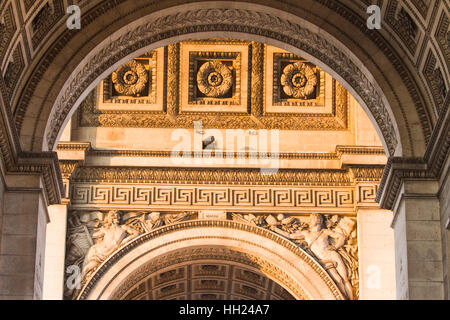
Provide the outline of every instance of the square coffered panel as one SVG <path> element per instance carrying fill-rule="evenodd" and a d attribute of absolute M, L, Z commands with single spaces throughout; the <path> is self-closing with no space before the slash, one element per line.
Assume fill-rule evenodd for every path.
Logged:
<path fill-rule="evenodd" d="M 180 109 L 181 113 L 186 112 L 238 112 L 245 113 L 248 109 L 248 93 L 249 45 L 235 42 L 228 44 L 225 42 L 210 43 L 189 41 L 180 44 L 180 80 L 181 104 Z"/>
<path fill-rule="evenodd" d="M 327 113 L 331 114 L 333 111 L 333 81 L 332 77 L 313 64 L 302 58 L 286 51 L 272 46 L 266 46 L 265 77 L 266 85 L 265 104 L 264 113 Z"/>
<path fill-rule="evenodd" d="M 98 98 L 98 109 L 103 111 L 112 110 L 117 111 L 121 110 L 140 111 L 163 111 L 164 85 L 164 48 L 159 48 L 129 62 L 119 68 L 104 80 L 100 84 L 99 90 L 97 90 Z"/>

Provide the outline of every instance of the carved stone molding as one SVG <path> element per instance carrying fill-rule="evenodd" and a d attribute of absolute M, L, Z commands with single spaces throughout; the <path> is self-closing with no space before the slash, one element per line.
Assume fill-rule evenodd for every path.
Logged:
<path fill-rule="evenodd" d="M 8 171 L 10 173 L 40 174 L 43 176 L 45 195 L 49 205 L 55 204 L 59 204 L 64 193 L 64 189 L 61 172 L 58 163 L 57 154 L 52 152 L 39 154 L 21 152 L 17 160 L 17 164 L 13 169 Z"/>
<path fill-rule="evenodd" d="M 59 142 L 57 147 L 57 151 L 89 151 L 91 148 L 91 143 L 89 142 L 84 142 L 86 143 L 80 142 Z"/>
<path fill-rule="evenodd" d="M 181 151 L 176 156 L 181 157 L 198 158 L 215 158 L 220 156 L 220 158 L 247 159 L 253 158 L 268 159 L 272 158 L 293 160 L 294 159 L 300 159 L 341 160 L 343 155 L 361 155 L 374 156 L 385 155 L 385 150 L 381 147 L 367 147 L 337 146 L 336 151 L 328 153 L 302 153 L 298 152 L 292 153 L 272 153 L 262 154 L 247 152 L 226 152 L 216 153 L 213 149 L 210 153 L 206 154 L 202 152 L 185 152 Z M 175 156 L 171 151 L 136 150 L 102 150 L 94 149 L 88 151 L 87 155 L 95 157 L 147 157 L 170 158 Z M 79 148 L 77 143 L 70 144 L 60 143 L 57 148 L 57 150 L 84 150 L 85 145 L 80 143 Z"/>
<path fill-rule="evenodd" d="M 387 145 L 392 155 L 398 142 L 397 135 L 382 98 L 383 94 L 379 91 L 349 57 L 321 36 L 304 27 L 279 18 L 270 14 L 254 11 L 238 9 L 201 9 L 199 10 L 190 10 L 174 15 L 169 15 L 158 19 L 129 32 L 95 54 L 80 70 L 89 70 L 88 75 L 81 71 L 74 78 L 68 86 L 66 90 L 56 103 L 50 124 L 50 129 L 46 135 L 48 146 L 51 150 L 55 144 L 55 140 L 64 120 L 78 98 L 87 87 L 106 67 L 103 61 L 107 60 L 112 63 L 124 57 L 129 50 L 124 49 L 130 45 L 135 48 L 136 44 L 130 44 L 131 34 L 133 39 L 139 39 L 139 46 L 143 47 L 161 39 L 170 37 L 174 33 L 182 33 L 208 30 L 213 31 L 243 31 L 267 36 L 273 38 L 282 38 L 285 42 L 295 46 L 311 54 L 321 60 L 342 75 L 361 97 L 373 114 L 382 132 Z"/>
<path fill-rule="evenodd" d="M 49 205 L 60 203 L 64 188 L 61 174 L 56 153 L 52 152 L 40 153 L 34 153 L 22 152 L 18 139 L 17 132 L 6 123 L 2 113 L 0 116 L 0 143 L 1 157 L 6 173 L 15 174 L 37 174 L 42 175 L 43 179 L 45 196 Z"/>
<path fill-rule="evenodd" d="M 91 183 L 96 182 L 101 182 L 105 183 L 109 182 L 172 183 L 206 184 L 255 185 L 289 185 L 293 186 L 302 185 L 327 185 L 325 186 L 338 185 L 343 186 L 352 184 L 352 179 L 348 169 L 322 170 L 280 169 L 275 174 L 267 175 L 261 174 L 260 169 L 201 169 L 179 168 L 160 168 L 156 167 L 152 168 L 116 167 L 80 167 L 72 177 L 72 182 L 87 182 Z"/>
<path fill-rule="evenodd" d="M 380 207 L 384 209 L 392 210 L 395 200 L 399 194 L 402 183 L 405 180 L 435 180 L 436 178 L 434 174 L 427 168 L 427 164 L 423 159 L 417 158 L 404 159 L 402 158 L 390 157 L 384 171 L 380 186 L 376 199 L 376 201 L 380 203 Z"/>
<path fill-rule="evenodd" d="M 448 97 L 443 108 L 427 149 L 424 158 L 403 158 L 391 157 L 386 165 L 377 195 L 376 200 L 382 208 L 391 210 L 397 197 L 401 191 L 401 185 L 404 180 L 438 180 L 445 172 L 445 164 L 449 155 L 450 145 L 450 100 Z"/>

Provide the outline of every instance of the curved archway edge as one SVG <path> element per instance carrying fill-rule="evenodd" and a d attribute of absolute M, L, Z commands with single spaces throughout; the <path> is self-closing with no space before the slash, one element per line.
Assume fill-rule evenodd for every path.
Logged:
<path fill-rule="evenodd" d="M 237 9 L 235 3 L 231 8 L 224 2 L 210 3 L 210 8 L 203 3 L 196 10 L 191 3 L 188 9 L 182 5 L 151 14 L 136 21 L 114 33 L 91 51 L 71 74 L 56 99 L 47 101 L 48 106 L 44 107 L 47 121 L 40 120 L 40 124 L 35 127 L 32 144 L 34 150 L 53 150 L 65 124 L 88 93 L 101 79 L 122 63 L 149 49 L 186 39 L 226 36 L 236 36 L 253 39 L 283 47 L 295 53 L 303 55 L 330 73 L 350 91 L 371 117 L 389 155 L 402 155 L 402 141 L 410 141 L 410 137 L 402 137 L 387 98 L 361 61 L 329 34 L 296 16 L 258 5 L 253 5 L 251 9 Z"/>
<path fill-rule="evenodd" d="M 204 249 L 194 249 L 186 258 L 194 260 L 199 257 L 226 257 L 231 255 L 231 259 L 239 260 L 244 256 L 248 258 L 269 278 L 277 282 L 298 299 L 344 299 L 339 290 L 325 270 L 310 256 L 300 248 L 291 242 L 267 230 L 250 225 L 229 221 L 198 220 L 179 223 L 158 229 L 142 236 L 117 251 L 101 265 L 79 295 L 79 299 L 110 299 L 120 297 L 151 271 L 156 271 L 163 268 L 168 262 L 183 261 L 178 250 L 185 249 L 203 247 Z M 205 242 L 210 247 L 205 249 Z"/>

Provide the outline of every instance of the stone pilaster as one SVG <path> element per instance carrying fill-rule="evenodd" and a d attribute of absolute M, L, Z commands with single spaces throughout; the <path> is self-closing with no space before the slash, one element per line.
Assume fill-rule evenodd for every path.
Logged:
<path fill-rule="evenodd" d="M 48 221 L 47 202 L 43 189 L 43 179 L 38 175 L 15 174 L 7 176 L 6 180 L 8 188 L 4 195 L 4 208 L 0 233 L 0 299 L 42 299 L 45 253 L 46 225 Z"/>
<path fill-rule="evenodd" d="M 443 248 L 439 202 L 437 195 L 438 182 L 431 180 L 409 180 L 402 183 L 401 189 L 394 206 L 394 217 L 392 225 L 395 233 L 396 268 L 397 292 L 397 299 L 445 299 Z"/>

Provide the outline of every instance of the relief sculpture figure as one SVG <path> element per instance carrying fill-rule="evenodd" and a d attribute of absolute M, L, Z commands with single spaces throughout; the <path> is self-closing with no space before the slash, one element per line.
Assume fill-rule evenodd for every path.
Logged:
<path fill-rule="evenodd" d="M 311 219 L 310 224 L 308 229 L 299 229 L 291 233 L 283 230 L 279 227 L 280 223 L 275 218 L 271 219 L 266 219 L 269 225 L 271 230 L 293 240 L 303 240 L 307 243 L 307 247 L 317 258 L 328 271 L 340 289 L 349 299 L 353 299 L 353 292 L 351 283 L 348 276 L 347 268 L 341 255 L 338 251 L 345 244 L 347 237 L 343 233 L 322 227 L 324 226 L 322 214 L 311 214 L 310 219 Z M 332 245 L 330 241 L 335 242 Z"/>
<path fill-rule="evenodd" d="M 84 261 L 82 274 L 84 278 L 88 277 L 91 272 L 95 269 L 123 244 L 128 242 L 140 234 L 138 231 L 126 225 L 120 225 L 120 214 L 116 211 L 108 211 L 104 224 L 98 231 L 93 234 L 93 238 L 98 240 L 89 250 Z"/>

